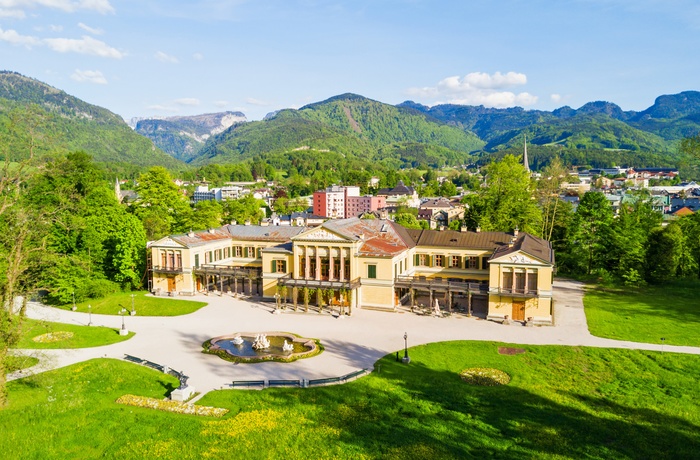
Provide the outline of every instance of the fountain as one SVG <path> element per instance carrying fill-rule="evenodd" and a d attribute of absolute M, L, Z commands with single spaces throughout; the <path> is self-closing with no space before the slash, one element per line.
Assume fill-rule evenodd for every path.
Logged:
<path fill-rule="evenodd" d="M 319 348 L 313 339 L 301 338 L 292 334 L 283 332 L 253 333 L 240 333 L 213 338 L 204 345 L 206 352 L 218 355 L 224 359 L 239 362 L 256 362 L 270 360 L 292 361 L 300 358 L 314 356 L 320 352 Z"/>
<path fill-rule="evenodd" d="M 270 347 L 270 341 L 267 339 L 266 334 L 258 334 L 255 339 L 255 340 L 252 345 L 253 350 L 262 350 L 266 349 Z M 286 339 L 285 342 L 286 344 Z"/>

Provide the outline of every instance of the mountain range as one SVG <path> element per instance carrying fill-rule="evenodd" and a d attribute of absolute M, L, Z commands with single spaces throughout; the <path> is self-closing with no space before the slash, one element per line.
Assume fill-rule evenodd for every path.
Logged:
<path fill-rule="evenodd" d="M 121 117 L 104 108 L 87 103 L 47 84 L 14 72 L 0 71 L 0 135 L 17 160 L 27 155 L 27 137 L 30 132 L 37 142 L 39 155 L 81 150 L 91 154 L 98 162 L 107 163 L 119 169 L 132 170 L 137 167 L 160 165 L 176 169 L 181 163 L 155 146 L 152 141 L 134 132 Z"/>
<path fill-rule="evenodd" d="M 535 159 L 561 155 L 573 164 L 634 163 L 638 166 L 657 166 L 675 163 L 677 140 L 700 133 L 700 92 L 690 91 L 658 97 L 652 106 L 642 111 L 624 111 L 614 103 L 601 101 L 590 102 L 577 109 L 566 106 L 553 111 L 527 110 L 518 107 L 503 109 L 445 104 L 431 107 L 409 101 L 394 106 L 353 94 L 343 94 L 296 109 L 285 109 L 272 113 L 263 120 L 248 122 L 242 112 L 229 112 L 179 117 L 137 119 L 133 130 L 117 115 L 104 108 L 89 104 L 41 82 L 12 72 L 0 72 L 0 133 L 12 139 L 11 119 L 14 113 L 30 107 L 42 117 L 41 129 L 47 137 L 58 139 L 62 149 L 84 150 L 101 162 L 139 166 L 162 165 L 171 168 L 251 161 L 266 162 L 278 168 L 293 165 L 297 156 L 308 159 L 319 155 L 345 160 L 355 168 L 379 163 L 390 169 L 411 166 L 439 166 L 469 163 L 505 152 L 520 152 L 526 136 Z"/>

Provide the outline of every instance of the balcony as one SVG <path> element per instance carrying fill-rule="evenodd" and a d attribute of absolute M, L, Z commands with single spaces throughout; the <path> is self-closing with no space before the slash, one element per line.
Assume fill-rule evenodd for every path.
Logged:
<path fill-rule="evenodd" d="M 277 279 L 277 285 L 301 288 L 306 287 L 320 289 L 330 289 L 337 290 L 344 289 L 349 290 L 354 289 L 360 286 L 359 279 L 342 281 L 338 280 L 333 281 L 325 279 L 318 280 L 314 279 L 298 279 L 292 278 L 291 274 L 288 274 Z"/>
<path fill-rule="evenodd" d="M 150 270 L 155 273 L 176 274 L 182 274 L 183 272 L 183 267 L 181 266 L 177 267 L 165 266 L 153 266 Z"/>
<path fill-rule="evenodd" d="M 497 288 L 492 288 L 489 292 L 502 295 L 507 295 L 515 297 L 536 297 L 539 295 L 539 291 L 537 289 L 513 288 L 506 288 L 501 287 Z"/>
<path fill-rule="evenodd" d="M 485 294 L 488 293 L 488 285 L 484 283 L 478 283 L 462 281 L 455 281 L 444 279 L 439 277 L 431 278 L 427 278 L 424 276 L 397 276 L 394 281 L 395 287 L 412 289 L 435 290 L 458 292 L 468 292 Z"/>

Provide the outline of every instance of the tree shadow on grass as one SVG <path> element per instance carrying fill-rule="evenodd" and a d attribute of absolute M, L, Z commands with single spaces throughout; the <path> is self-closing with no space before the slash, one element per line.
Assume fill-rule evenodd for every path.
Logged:
<path fill-rule="evenodd" d="M 379 375 L 343 386 L 298 390 L 266 391 L 265 397 L 274 407 L 296 411 L 320 411 L 315 423 L 331 425 L 341 433 L 341 441 L 356 450 L 373 456 L 397 458 L 492 458 L 525 459 L 546 457 L 589 458 L 693 458 L 700 450 L 699 427 L 689 421 L 648 408 L 631 407 L 602 398 L 568 392 L 549 392 L 549 396 L 539 395 L 536 391 L 512 385 L 493 387 L 472 386 L 462 382 L 456 372 L 432 369 L 419 362 L 407 364 L 398 363 L 390 356 L 381 360 L 382 370 Z"/>
<path fill-rule="evenodd" d="M 665 286 L 653 286 L 641 288 L 632 288 L 625 290 L 596 288 L 594 296 L 607 304 L 600 308 L 608 312 L 613 304 L 615 312 L 618 316 L 633 318 L 640 315 L 655 317 L 662 317 L 669 318 L 675 321 L 700 323 L 700 311 L 697 307 L 697 300 L 700 296 L 700 283 L 695 284 L 683 283 L 676 284 L 672 283 Z M 589 290 L 586 294 L 594 292 Z"/>

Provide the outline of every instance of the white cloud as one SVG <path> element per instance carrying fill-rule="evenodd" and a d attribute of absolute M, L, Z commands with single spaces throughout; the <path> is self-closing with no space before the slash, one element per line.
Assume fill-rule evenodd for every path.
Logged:
<path fill-rule="evenodd" d="M 561 102 L 562 98 L 563 97 L 559 94 L 553 93 L 555 94 L 551 94 L 550 97 L 551 101 L 557 103 Z"/>
<path fill-rule="evenodd" d="M 50 31 L 55 32 L 59 32 L 63 31 L 63 26 L 59 25 L 50 25 L 49 28 Z"/>
<path fill-rule="evenodd" d="M 200 53 L 194 53 L 192 57 L 196 60 L 199 61 L 203 60 L 204 59 L 204 55 Z"/>
<path fill-rule="evenodd" d="M 24 8 L 32 8 L 41 7 L 57 9 L 67 12 L 73 12 L 79 10 L 91 10 L 102 14 L 113 13 L 115 11 L 108 0 L 0 0 L 0 13 L 7 9 L 17 10 Z"/>
<path fill-rule="evenodd" d="M 78 25 L 80 28 L 94 35 L 101 35 L 105 32 L 101 29 L 97 28 L 93 28 L 81 22 Z"/>
<path fill-rule="evenodd" d="M 253 98 L 247 98 L 246 101 L 247 104 L 258 106 L 268 106 L 269 104 L 267 102 Z"/>
<path fill-rule="evenodd" d="M 125 54 L 101 41 L 88 36 L 84 36 L 80 39 L 59 38 L 39 39 L 38 37 L 20 34 L 14 30 L 6 30 L 0 29 L 0 41 L 4 41 L 16 45 L 22 45 L 28 48 L 45 45 L 54 51 L 62 53 L 73 52 L 80 54 L 84 54 L 117 59 L 121 59 Z"/>
<path fill-rule="evenodd" d="M 174 101 L 177 104 L 183 106 L 199 106 L 200 104 L 200 100 L 196 98 L 182 98 Z"/>
<path fill-rule="evenodd" d="M 107 80 L 101 71 L 84 70 L 76 69 L 74 73 L 71 76 L 72 79 L 79 82 L 87 82 L 97 84 L 108 84 Z"/>
<path fill-rule="evenodd" d="M 524 106 L 531 105 L 537 102 L 538 97 L 525 92 L 517 93 L 501 90 L 512 87 L 527 84 L 527 78 L 525 74 L 514 72 L 488 74 L 481 72 L 472 72 L 463 77 L 455 76 L 447 77 L 440 81 L 433 87 L 411 88 L 407 91 L 409 95 L 436 103 L 443 100 L 447 103 L 473 105 L 482 105 L 492 107 L 507 107 L 517 105 Z"/>
<path fill-rule="evenodd" d="M 80 39 L 56 38 L 43 40 L 46 45 L 53 50 L 61 53 L 74 52 L 80 54 L 84 54 L 117 59 L 121 59 L 125 54 L 101 41 L 88 36 L 84 36 Z"/>
<path fill-rule="evenodd" d="M 32 36 L 22 35 L 16 31 L 11 29 L 7 30 L 0 29 L 0 41 L 4 41 L 14 45 L 22 45 L 28 48 L 35 46 L 41 45 L 41 41 L 37 38 Z"/>
<path fill-rule="evenodd" d="M 221 108 L 228 106 L 229 102 L 230 101 L 220 100 L 218 101 L 214 101 L 214 106 Z"/>
<path fill-rule="evenodd" d="M 168 63 L 172 63 L 176 64 L 180 61 L 175 57 L 167 54 L 161 51 L 159 51 L 153 56 L 157 59 L 162 62 Z"/>
<path fill-rule="evenodd" d="M 23 19 L 27 16 L 26 15 L 23 10 L 15 9 L 8 9 L 0 8 L 0 18 L 8 18 Z"/>

